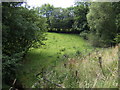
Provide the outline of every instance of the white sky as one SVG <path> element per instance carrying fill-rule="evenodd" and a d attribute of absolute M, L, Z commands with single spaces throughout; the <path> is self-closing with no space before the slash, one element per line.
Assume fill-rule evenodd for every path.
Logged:
<path fill-rule="evenodd" d="M 42 4 L 48 3 L 54 6 L 55 7 L 60 7 L 64 8 L 69 7 L 73 5 L 74 5 L 75 0 L 27 0 L 27 4 L 32 7 L 35 6 L 33 7 L 44 5 Z"/>

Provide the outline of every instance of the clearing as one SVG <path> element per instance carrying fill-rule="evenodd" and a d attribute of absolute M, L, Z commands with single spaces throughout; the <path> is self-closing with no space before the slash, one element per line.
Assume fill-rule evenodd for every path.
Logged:
<path fill-rule="evenodd" d="M 78 35 L 72 34 L 68 34 L 52 33 L 47 33 L 47 40 L 43 42 L 46 44 L 44 45 L 39 48 L 35 49 L 31 49 L 28 53 L 23 62 L 23 66 L 20 69 L 18 73 L 18 79 L 20 79 L 20 83 L 22 83 L 23 87 L 28 88 L 32 86 L 36 81 L 36 79 L 35 75 L 39 73 L 39 71 L 40 73 L 42 68 L 47 68 L 48 66 L 57 65 L 57 63 L 59 63 L 62 58 L 67 57 L 67 58 L 70 57 L 74 57 L 82 53 L 85 54 L 86 54 L 92 50 L 93 50 L 93 47 L 84 40 Z"/>

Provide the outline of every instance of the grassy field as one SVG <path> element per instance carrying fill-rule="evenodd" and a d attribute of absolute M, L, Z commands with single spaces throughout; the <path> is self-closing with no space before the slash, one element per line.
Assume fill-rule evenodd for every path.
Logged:
<path fill-rule="evenodd" d="M 70 58 L 79 56 L 80 54 L 84 54 L 84 55 L 93 50 L 93 47 L 92 47 L 78 35 L 72 34 L 65 34 L 51 33 L 47 33 L 47 40 L 43 42 L 46 44 L 44 45 L 39 48 L 35 49 L 31 49 L 28 53 L 23 62 L 23 66 L 19 69 L 18 74 L 17 76 L 20 81 L 21 84 L 22 82 L 23 87 L 29 88 L 30 87 L 37 81 L 36 76 L 36 74 L 40 73 L 43 67 L 44 69 L 50 67 L 59 65 L 62 61 L 66 60 L 68 60 L 64 58 Z"/>
<path fill-rule="evenodd" d="M 39 75 L 38 76 L 38 81 L 40 82 L 36 82 L 33 87 L 38 88 L 74 88 L 118 88 L 118 47 L 112 47 L 110 48 L 102 48 L 98 50 L 95 49 L 95 50 L 91 52 L 87 55 L 80 55 L 76 57 L 71 58 L 67 58 L 67 60 L 65 61 L 61 61 L 58 65 L 51 69 L 52 68 L 48 68 L 48 69 L 44 71 L 47 72 Z"/>
<path fill-rule="evenodd" d="M 18 78 L 22 84 L 24 88 L 31 88 L 29 87 L 36 88 L 85 88 L 117 88 L 118 86 L 118 51 L 119 46 L 107 48 L 94 48 L 84 40 L 78 35 L 70 34 L 47 33 L 47 40 L 43 42 L 46 44 L 44 45 L 39 48 L 30 50 L 27 55 L 23 62 L 24 66 L 20 68 L 19 72 L 18 73 Z M 39 73 L 40 73 L 37 77 L 35 76 Z M 43 71 L 43 73 L 39 72 Z"/>

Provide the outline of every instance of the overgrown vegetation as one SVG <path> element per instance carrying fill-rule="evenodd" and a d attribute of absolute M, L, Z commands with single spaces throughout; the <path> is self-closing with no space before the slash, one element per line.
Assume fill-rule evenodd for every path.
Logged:
<path fill-rule="evenodd" d="M 10 86 L 16 77 L 18 84 L 23 84 L 17 87 L 23 88 L 36 87 L 49 88 L 53 87 L 80 88 L 78 87 L 87 88 L 91 88 L 95 87 L 96 88 L 100 87 L 100 88 L 104 87 L 113 88 L 114 86 L 116 89 L 118 84 L 117 79 L 117 73 L 118 57 L 117 55 L 119 47 L 120 39 L 120 2 L 106 2 L 98 3 L 76 2 L 74 7 L 64 8 L 60 8 L 62 7 L 57 8 L 52 5 L 48 4 L 42 5 L 41 7 L 31 8 L 24 6 L 20 6 L 24 3 L 17 2 L 11 3 L 13 2 L 6 2 L 2 4 L 2 59 L 3 83 Z M 40 82 L 35 85 L 34 83 L 37 82 L 36 76 L 40 71 L 43 74 L 37 75 L 40 80 Z M 99 50 L 91 52 L 94 48 L 99 48 Z M 70 33 L 68 34 L 59 34 L 61 33 Z M 49 32 L 57 32 L 55 33 L 47 33 Z M 116 48 L 112 47 L 116 45 Z M 21 67 L 23 69 L 20 72 Z M 85 54 L 89 52 L 89 54 Z M 50 74 L 46 74 L 50 72 Z M 86 41 L 82 40 L 85 39 Z M 80 38 L 83 37 L 83 39 Z"/>
<path fill-rule="evenodd" d="M 38 80 L 32 87 L 35 88 L 117 88 L 118 86 L 118 54 L 117 56 L 118 51 L 118 47 L 115 48 L 113 47 L 108 49 L 103 49 L 99 50 L 95 49 L 92 53 L 85 55 L 80 55 L 76 57 L 72 58 L 67 58 L 67 60 L 63 61 L 65 60 L 60 61 L 58 65 L 55 65 L 55 67 L 50 67 L 42 71 L 36 75 L 36 76 Z"/>
<path fill-rule="evenodd" d="M 87 16 L 87 20 L 90 28 L 91 30 L 90 29 L 90 34 L 89 39 L 90 39 L 92 44 L 95 46 L 100 46 L 104 47 L 106 45 L 110 45 L 112 41 L 116 34 L 115 19 L 115 13 L 112 7 L 112 4 L 110 3 L 92 3 L 91 7 L 90 5 L 90 10 Z"/>
<path fill-rule="evenodd" d="M 118 86 L 118 54 L 117 56 L 118 51 L 118 47 L 114 48 L 113 46 L 112 48 L 99 50 L 95 50 L 91 53 L 90 54 L 85 56 L 83 55 L 79 56 L 75 58 L 67 58 L 68 60 L 63 61 L 63 60 L 59 62 L 59 64 L 53 67 L 50 67 L 42 71 L 36 75 L 38 79 L 38 81 L 31 87 L 42 88 L 117 88 Z"/>
<path fill-rule="evenodd" d="M 3 16 L 2 21 L 3 22 L 2 25 L 3 26 L 2 29 L 3 33 L 2 42 L 3 46 L 2 44 L 3 60 L 2 59 L 3 67 L 3 82 L 10 84 L 13 79 L 14 81 L 15 76 L 15 72 L 17 67 L 24 56 L 31 47 L 35 47 L 41 44 L 44 39 L 44 33 L 46 30 L 46 23 L 45 18 L 38 16 L 37 12 L 32 9 L 33 10 L 26 9 L 28 8 L 18 7 L 23 3 L 2 3 L 2 11 Z"/>

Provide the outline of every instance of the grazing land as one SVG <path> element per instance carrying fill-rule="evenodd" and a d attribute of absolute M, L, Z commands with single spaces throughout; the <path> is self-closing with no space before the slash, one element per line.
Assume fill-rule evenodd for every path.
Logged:
<path fill-rule="evenodd" d="M 46 67 L 51 66 L 59 63 L 62 58 L 67 57 L 67 58 L 69 57 L 73 57 L 79 55 L 81 53 L 87 54 L 87 52 L 89 52 L 94 48 L 92 47 L 78 35 L 72 34 L 65 34 L 51 33 L 47 33 L 47 39 L 44 43 L 46 44 L 42 46 L 41 47 L 36 49 L 32 49 L 30 50 L 25 58 L 23 67 L 20 70 L 19 68 L 19 72 L 18 76 L 23 85 L 25 85 L 25 87 L 29 87 L 32 86 L 33 82 L 37 80 L 36 79 L 35 75 L 39 73 L 39 71 L 40 73 L 42 68 L 48 68 Z"/>
<path fill-rule="evenodd" d="M 18 73 L 18 78 L 22 84 L 24 88 L 30 87 L 35 88 L 41 88 L 41 87 L 45 88 L 52 87 L 50 88 L 56 87 L 58 88 L 60 86 L 56 86 L 56 83 L 62 87 L 69 88 L 85 88 L 83 87 L 90 88 L 103 88 L 101 87 L 108 88 L 106 87 L 116 88 L 118 84 L 117 79 L 118 61 L 117 63 L 118 57 L 118 47 L 114 48 L 115 47 L 109 48 L 94 48 L 80 37 L 77 35 L 73 34 L 47 33 L 47 40 L 43 42 L 46 44 L 44 45 L 39 48 L 35 49 L 31 49 L 26 56 L 24 61 L 23 62 L 24 65 L 21 68 Z M 36 75 L 40 73 L 42 71 L 42 75 L 41 74 L 36 77 Z M 49 80 L 46 83 L 45 80 Z M 47 76 L 45 78 L 42 76 Z"/>

